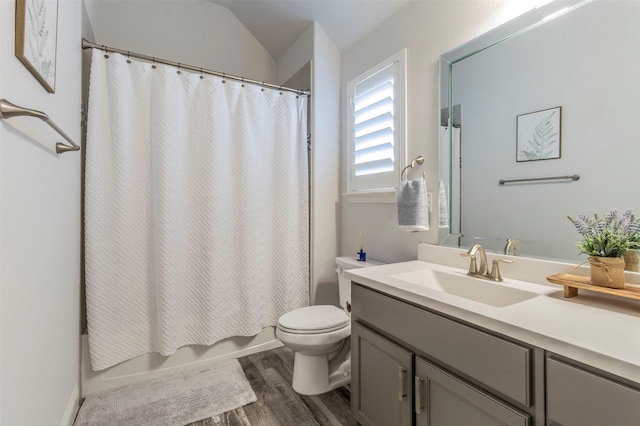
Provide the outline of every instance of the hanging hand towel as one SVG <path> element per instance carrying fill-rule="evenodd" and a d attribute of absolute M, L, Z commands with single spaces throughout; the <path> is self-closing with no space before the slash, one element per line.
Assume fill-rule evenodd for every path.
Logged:
<path fill-rule="evenodd" d="M 397 189 L 396 195 L 396 199 L 398 219 L 399 226 L 405 231 L 410 232 L 424 231 L 429 229 L 429 214 L 426 182 L 423 177 L 418 179 L 405 181 L 401 182 Z"/>

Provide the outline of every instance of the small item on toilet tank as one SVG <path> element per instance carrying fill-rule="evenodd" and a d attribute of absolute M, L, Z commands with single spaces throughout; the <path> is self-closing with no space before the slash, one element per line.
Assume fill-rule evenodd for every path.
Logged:
<path fill-rule="evenodd" d="M 366 261 L 366 252 L 364 252 L 364 248 L 366 239 L 366 233 L 364 232 L 360 232 L 359 235 L 359 250 L 357 254 L 358 256 L 357 260 L 360 261 Z"/>

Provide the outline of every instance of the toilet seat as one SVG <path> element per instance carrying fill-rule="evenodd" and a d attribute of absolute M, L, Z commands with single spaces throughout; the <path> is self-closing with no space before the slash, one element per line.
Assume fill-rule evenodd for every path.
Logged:
<path fill-rule="evenodd" d="M 316 334 L 325 333 L 338 330 L 343 328 L 350 324 L 350 318 L 343 310 L 331 305 L 316 305 L 297 309 L 287 313 L 280 317 L 278 321 L 278 328 L 285 332 L 295 334 Z"/>

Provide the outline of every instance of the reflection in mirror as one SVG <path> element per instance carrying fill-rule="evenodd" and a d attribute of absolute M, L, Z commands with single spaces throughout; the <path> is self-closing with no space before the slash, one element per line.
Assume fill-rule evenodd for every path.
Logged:
<path fill-rule="evenodd" d="M 441 108 L 440 173 L 449 201 L 449 228 L 441 228 L 441 244 L 465 247 L 478 243 L 495 252 L 504 252 L 508 239 L 519 240 L 517 252 L 523 255 L 581 262 L 575 243 L 580 237 L 566 216 L 605 214 L 611 209 L 640 211 L 637 168 L 640 154 L 640 1 L 591 0 L 587 1 L 556 1 L 516 19 L 441 57 Z M 501 180 L 533 179 L 579 175 L 579 180 L 567 179 L 537 180 L 500 184 Z M 565 9 L 553 19 L 543 19 L 559 9 Z"/>

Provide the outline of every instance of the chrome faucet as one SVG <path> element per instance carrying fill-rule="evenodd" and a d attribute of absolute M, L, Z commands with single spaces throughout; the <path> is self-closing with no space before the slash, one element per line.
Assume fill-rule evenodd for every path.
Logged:
<path fill-rule="evenodd" d="M 470 257 L 470 265 L 467 275 L 499 282 L 503 281 L 499 268 L 499 262 L 509 263 L 513 263 L 512 261 L 503 259 L 494 259 L 492 263 L 492 267 L 490 272 L 488 272 L 486 253 L 482 245 L 476 244 L 469 249 L 467 253 L 461 253 L 461 256 Z M 480 265 L 477 264 L 477 257 L 479 255 Z"/>

